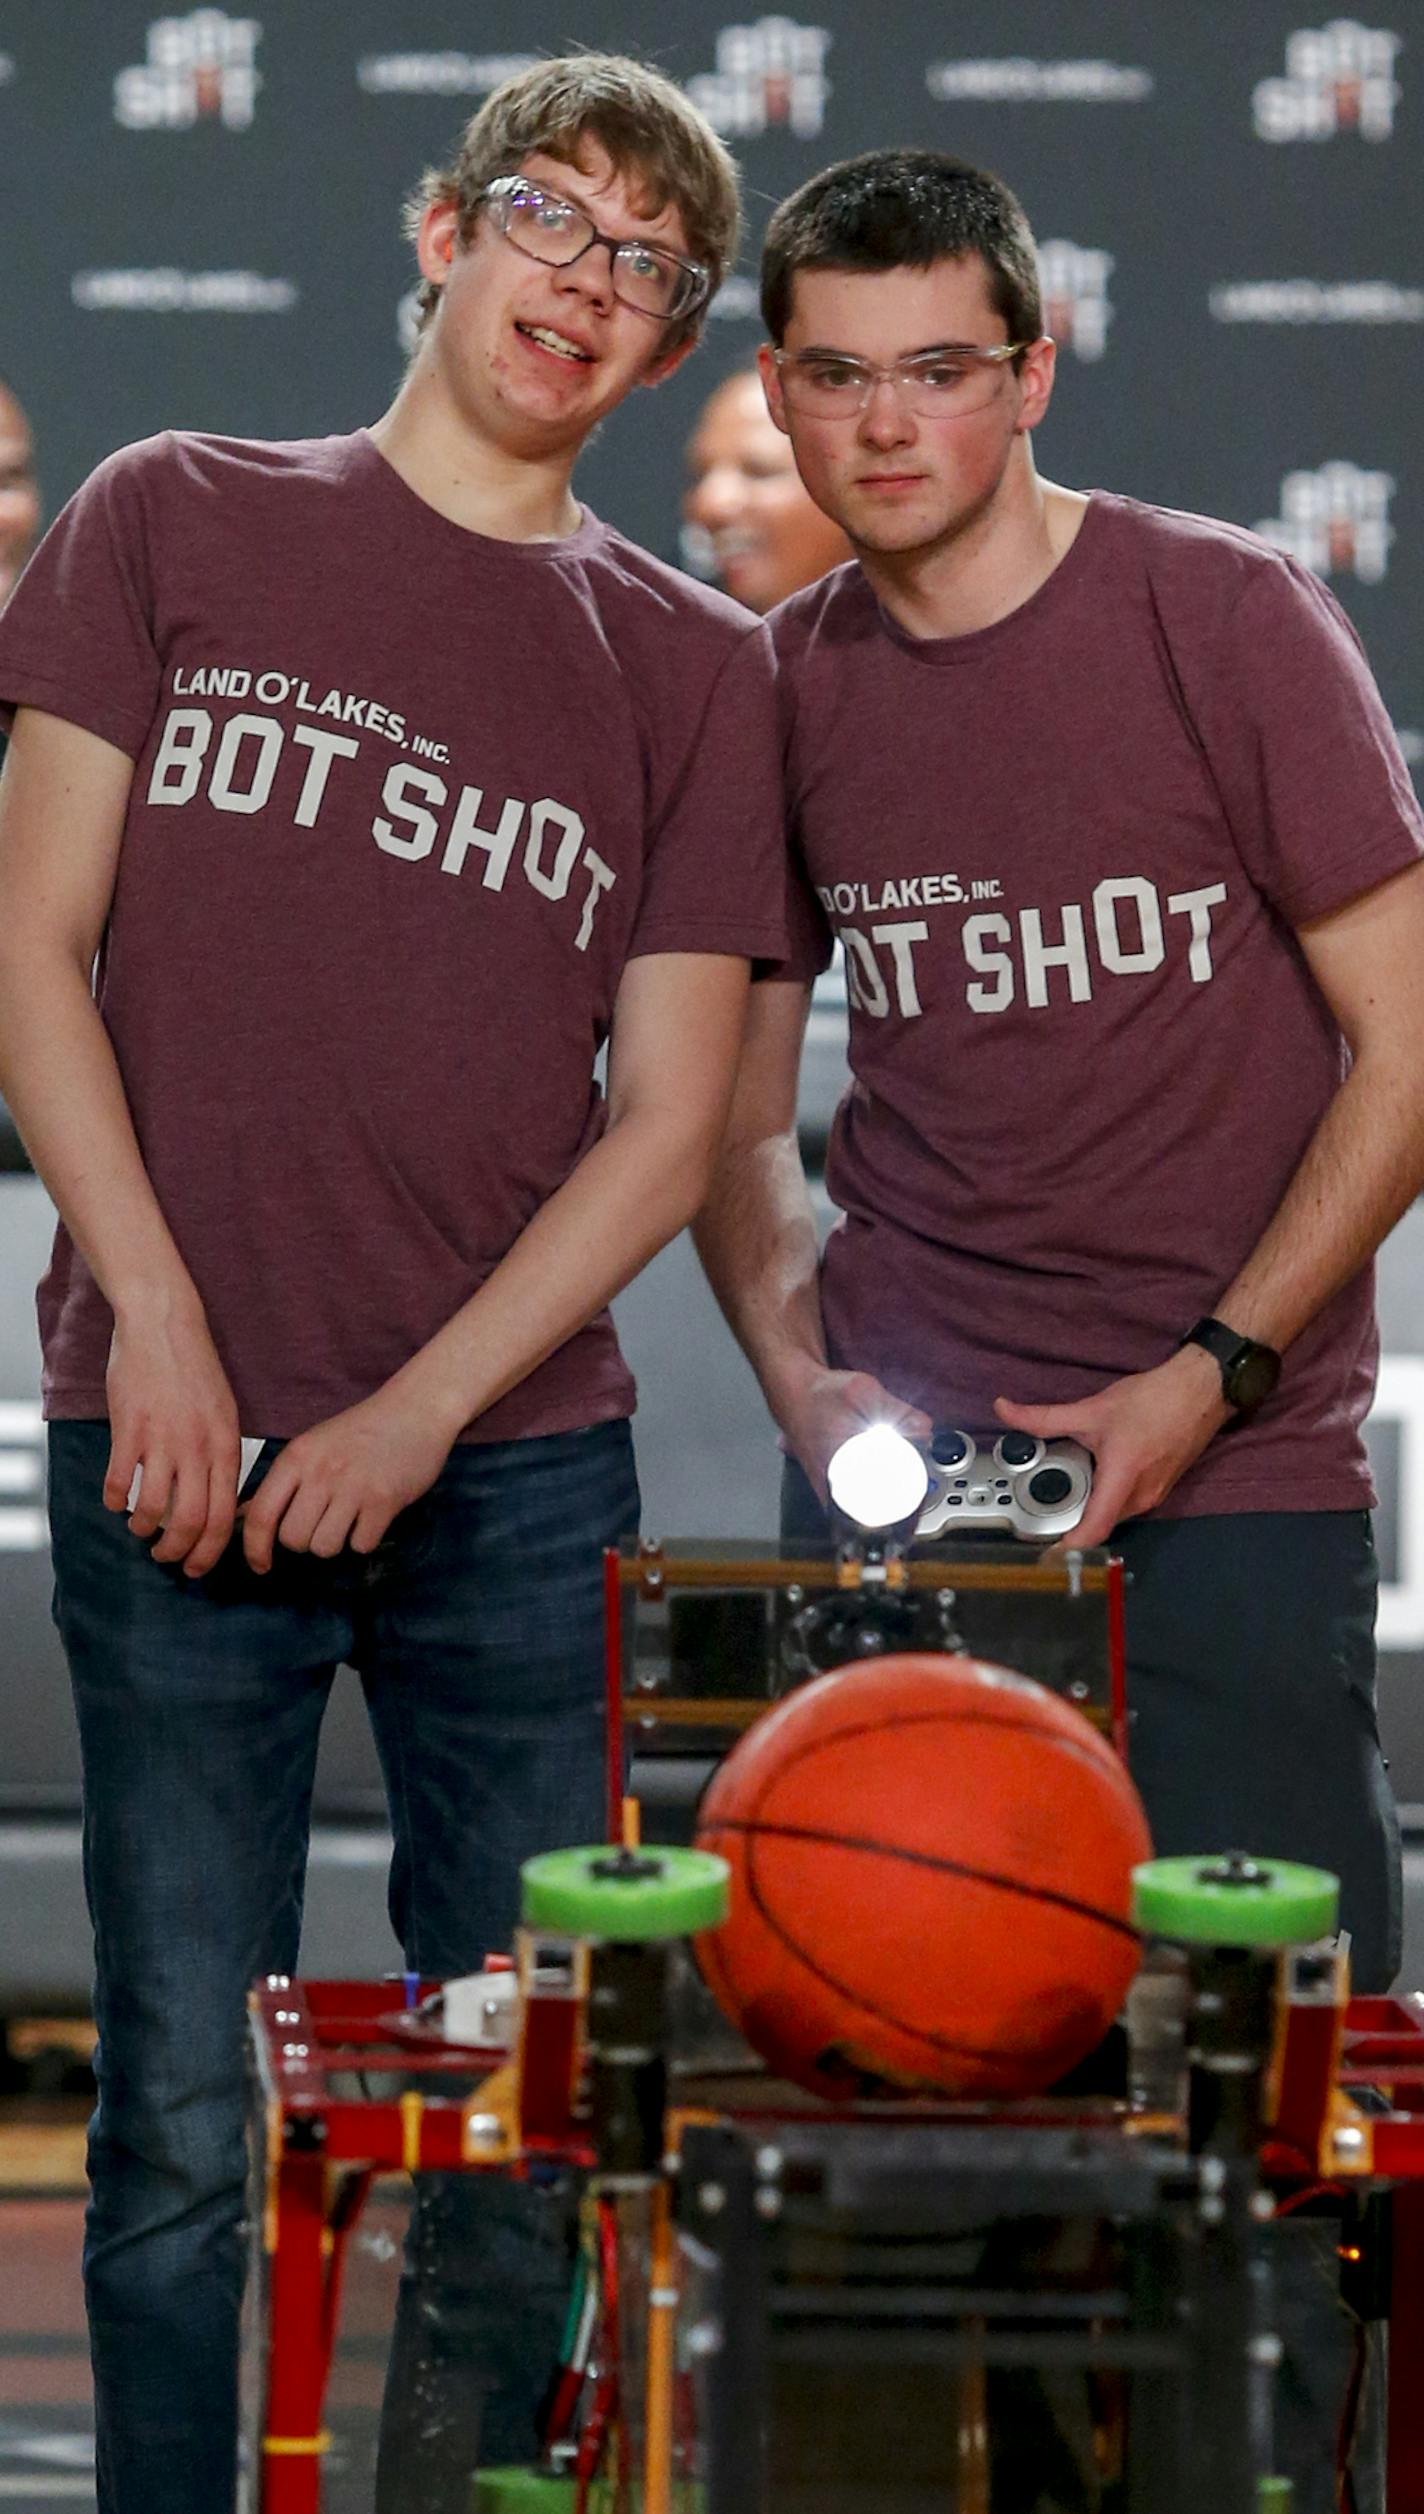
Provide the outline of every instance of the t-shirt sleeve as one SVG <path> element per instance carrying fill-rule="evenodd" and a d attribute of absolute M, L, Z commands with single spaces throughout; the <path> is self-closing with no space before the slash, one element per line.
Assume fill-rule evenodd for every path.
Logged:
<path fill-rule="evenodd" d="M 143 479 L 157 442 L 123 450 L 102 464 L 55 519 L 0 614 L 0 728 L 9 731 L 17 707 L 31 706 L 80 725 L 136 758 L 142 748 L 160 696 L 161 669 L 154 642 Z"/>
<path fill-rule="evenodd" d="M 639 911 L 628 956 L 667 952 L 724 953 L 754 960 L 781 955 L 786 939 L 783 819 L 773 663 L 769 641 L 760 626 L 742 636 L 721 665 L 654 822 Z"/>
<path fill-rule="evenodd" d="M 1208 753 L 1236 840 L 1253 880 L 1292 925 L 1304 924 L 1333 911 L 1413 863 L 1424 851 L 1424 820 L 1392 727 L 1354 627 L 1327 588 L 1305 568 L 1284 562 L 1261 566 L 1235 605 L 1214 679 L 1205 731 Z"/>

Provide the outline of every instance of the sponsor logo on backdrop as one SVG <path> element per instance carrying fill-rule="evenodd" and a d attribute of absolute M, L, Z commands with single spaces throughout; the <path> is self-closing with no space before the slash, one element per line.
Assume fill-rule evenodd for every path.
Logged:
<path fill-rule="evenodd" d="M 419 334 L 419 289 L 414 287 L 401 296 L 396 309 L 396 338 L 402 355 L 408 358 L 413 354 Z"/>
<path fill-rule="evenodd" d="M 1424 732 L 1417 728 L 1394 726 L 1394 731 L 1401 753 L 1407 764 L 1413 767 L 1424 761 Z"/>
<path fill-rule="evenodd" d="M 44 1497 L 44 1434 L 39 1401 L 4 1399 L 0 1401 L 0 1552 L 42 1551 L 48 1541 Z"/>
<path fill-rule="evenodd" d="M 147 57 L 142 64 L 119 71 L 114 83 L 115 115 L 121 125 L 136 130 L 188 128 L 205 119 L 220 121 L 230 129 L 246 129 L 253 121 L 256 96 L 261 83 L 254 56 L 263 29 L 256 19 L 234 17 L 219 9 L 199 8 L 187 14 L 155 20 L 148 30 Z"/>
<path fill-rule="evenodd" d="M 14 80 L 17 68 L 14 56 L 0 51 L 0 88 Z"/>
<path fill-rule="evenodd" d="M 1403 39 L 1388 30 L 1369 28 L 1356 20 L 1336 19 L 1317 29 L 1301 29 L 1288 36 L 1285 49 L 1285 76 L 1261 80 L 1252 93 L 1253 123 L 1258 137 L 1273 143 L 1327 139 L 1343 132 L 1354 132 L 1366 140 L 1381 141 L 1392 136 L 1394 111 L 1402 90 L 1392 73 Z"/>
<path fill-rule="evenodd" d="M 1038 265 L 1044 328 L 1062 348 L 1071 349 L 1078 358 L 1092 362 L 1104 355 L 1113 310 L 1108 302 L 1107 285 L 1115 265 L 1113 255 L 1056 238 L 1038 246 Z"/>
<path fill-rule="evenodd" d="M 1213 318 L 1225 322 L 1299 325 L 1329 323 L 1410 324 L 1424 323 L 1424 288 L 1400 286 L 1386 281 L 1323 282 L 1303 279 L 1223 283 L 1213 286 L 1208 295 Z"/>
<path fill-rule="evenodd" d="M 1098 59 L 1039 61 L 1014 57 L 997 59 L 961 59 L 928 64 L 925 77 L 931 96 L 943 102 L 1064 102 L 1117 103 L 1142 101 L 1153 94 L 1154 80 L 1151 71 Z"/>
<path fill-rule="evenodd" d="M 832 38 L 826 29 L 799 24 L 785 16 L 768 16 L 750 24 L 725 27 L 717 34 L 714 71 L 694 75 L 685 82 L 688 96 L 722 135 L 753 138 L 771 130 L 786 130 L 799 137 L 814 137 L 822 130 L 830 86 L 824 63 Z"/>
<path fill-rule="evenodd" d="M 505 81 L 536 65 L 538 56 L 527 53 L 477 55 L 456 51 L 394 53 L 363 57 L 356 65 L 357 84 L 367 93 L 418 95 L 487 95 Z"/>
<path fill-rule="evenodd" d="M 300 301 L 296 283 L 247 271 L 185 272 L 171 267 L 146 270 L 128 269 L 81 271 L 71 279 L 71 300 L 82 309 L 189 314 L 209 312 L 248 314 L 285 313 Z"/>
<path fill-rule="evenodd" d="M 1389 548 L 1395 536 L 1388 518 L 1389 502 L 1397 482 L 1384 471 L 1366 470 L 1348 461 L 1329 461 L 1317 469 L 1289 471 L 1282 482 L 1280 515 L 1259 522 L 1255 528 L 1262 536 L 1322 576 L 1350 574 L 1363 583 L 1380 583 L 1387 573 Z"/>

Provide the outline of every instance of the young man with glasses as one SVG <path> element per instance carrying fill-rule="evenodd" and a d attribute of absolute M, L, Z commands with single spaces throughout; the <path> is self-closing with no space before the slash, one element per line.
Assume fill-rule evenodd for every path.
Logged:
<path fill-rule="evenodd" d="M 1042 481 L 1031 448 L 1054 382 L 1027 222 L 998 180 L 927 151 L 868 155 L 817 175 L 772 216 L 763 259 L 764 384 L 811 495 L 848 534 L 857 559 L 770 616 L 783 696 L 799 932 L 787 964 L 754 990 L 736 1102 L 699 1245 L 790 1449 L 788 1515 L 796 1533 L 817 1522 L 828 1457 L 867 1420 L 1073 1436 L 1095 1454 L 1096 1486 L 1075 1539 L 1125 1556 L 1133 1766 L 1161 1853 L 1249 1848 L 1337 1870 L 1359 1989 L 1384 1990 L 1399 1961 L 1399 1840 L 1375 1730 L 1370 1476 L 1360 1437 L 1376 1360 L 1370 1258 L 1424 1176 L 1424 877 L 1419 809 L 1356 638 L 1332 597 L 1309 573 L 1237 528 Z M 853 1084 L 835 1123 L 826 1182 L 843 1215 L 820 1258 L 794 1137 L 795 1080 L 810 983 L 839 936 L 847 955 Z"/>
<path fill-rule="evenodd" d="M 682 362 L 736 242 L 733 167 L 712 131 L 666 81 L 608 56 L 544 62 L 494 94 L 413 205 L 422 332 L 394 405 L 371 430 L 300 445 L 169 434 L 106 462 L 52 529 L 0 629 L 0 693 L 16 713 L 0 790 L 0 1060 L 20 1124 L 64 1219 L 42 1292 L 58 1615 L 74 1675 L 86 1773 L 86 1869 L 98 1941 L 99 2105 L 87 2261 L 104 2514 L 220 2514 L 231 2499 L 243 2175 L 243 1993 L 254 1975 L 294 1968 L 316 1733 L 337 1663 L 361 1673 L 386 1775 L 396 1845 L 391 1908 L 410 1968 L 447 1975 L 508 1941 L 521 1858 L 602 1831 L 600 1551 L 634 1526 L 632 1389 L 605 1306 L 699 1203 L 725 1114 L 751 957 L 785 945 L 769 660 L 762 631 L 738 608 L 627 544 L 573 500 L 570 476 L 589 434 L 635 388 Z M 456 2366 L 460 2422 L 487 2393 L 484 2458 L 530 2450 L 561 2304 L 559 2261 L 531 2273 L 527 2213 L 492 2198 Z M 410 2453 L 387 2466 L 382 2502 L 465 2508 L 471 2481 L 441 2393 L 412 2404 Z M 261 1445 L 254 1496 L 237 1523 L 241 1440 Z M 592 1078 L 600 1044 L 611 1041 L 606 1105 Z"/>
<path fill-rule="evenodd" d="M 1236 528 L 1042 481 L 1031 448 L 1054 381 L 1024 214 L 998 180 L 927 152 L 892 152 L 832 167 L 774 213 L 763 262 L 766 394 L 814 498 L 848 533 L 858 558 L 770 616 L 784 696 L 799 931 L 789 962 L 754 991 L 737 1097 L 700 1245 L 794 1457 L 819 1492 L 832 1449 L 867 1417 L 1074 1436 L 1097 1460 L 1081 1542 L 1119 1544 L 1130 1562 L 1136 1769 L 1162 1851 L 1249 1844 L 1339 1869 L 1361 1986 L 1382 1989 L 1398 1962 L 1398 1847 L 1374 1729 L 1369 1473 L 1360 1437 L 1376 1353 L 1369 1259 L 1424 1174 L 1421 816 L 1355 636 L 1327 590 L 1299 566 Z M 790 1124 L 807 986 L 839 935 L 846 949 L 855 1083 L 837 1118 L 827 1178 L 843 1216 L 820 1261 Z"/>
<path fill-rule="evenodd" d="M 999 180 L 927 151 L 892 151 L 830 167 L 774 212 L 762 263 L 766 397 L 815 500 L 849 534 L 856 560 L 770 615 L 782 691 L 795 868 L 794 953 L 753 994 L 734 1112 L 698 1244 L 786 1440 L 789 1526 L 817 1524 L 829 1453 L 868 1420 L 1072 1436 L 1094 1453 L 1098 1478 L 1076 1538 L 1126 1557 L 1133 1765 L 1161 1853 L 1234 1848 L 1312 1861 L 1339 1873 L 1359 1989 L 1383 1990 L 1399 1962 L 1399 1843 L 1374 1720 L 1374 1567 L 1362 1425 L 1375 1368 L 1370 1256 L 1424 1178 L 1424 889 L 1419 812 L 1354 631 L 1315 577 L 1239 529 L 1039 479 L 1031 444 L 1055 380 L 1028 225 Z M 838 936 L 846 947 L 853 1084 L 834 1125 L 827 1184 L 844 1213 L 821 1258 L 795 1142 L 795 1080 L 811 981 Z"/>

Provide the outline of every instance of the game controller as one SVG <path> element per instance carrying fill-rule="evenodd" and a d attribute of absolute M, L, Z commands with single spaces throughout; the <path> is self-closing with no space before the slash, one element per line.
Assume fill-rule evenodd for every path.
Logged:
<path fill-rule="evenodd" d="M 955 1426 L 936 1426 L 924 1457 L 931 1477 L 929 1494 L 916 1522 L 916 1539 L 988 1530 L 1005 1531 L 1026 1542 L 1048 1544 L 1070 1533 L 1081 1519 L 1093 1485 L 1092 1459 L 1088 1451 L 1071 1439 L 1045 1440 L 1026 1432 L 1008 1431 L 983 1444 Z"/>

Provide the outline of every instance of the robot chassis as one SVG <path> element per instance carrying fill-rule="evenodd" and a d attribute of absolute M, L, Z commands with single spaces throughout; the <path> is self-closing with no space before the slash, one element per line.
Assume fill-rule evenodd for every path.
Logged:
<path fill-rule="evenodd" d="M 567 2174 L 582 2192 L 580 2284 L 539 2468 L 472 2478 L 471 2514 L 991 2514 L 995 2384 L 1077 2373 L 1093 2386 L 1096 2461 L 1113 2514 L 1255 2514 L 1291 2506 L 1289 2483 L 1272 2475 L 1270 2396 L 1280 2347 L 1258 2261 L 1260 2224 L 1322 2193 L 1339 2204 L 1342 2293 L 1359 2320 L 1390 2323 L 1390 2514 L 1424 2514 L 1424 2443 L 1410 2379 L 1424 2363 L 1424 1996 L 1351 1998 L 1346 1955 L 1321 1943 L 1303 1872 L 1261 1870 L 1250 1860 L 1154 1862 L 1135 1915 L 1159 1953 L 1125 2053 L 1106 2050 L 1095 2082 L 1038 2098 L 969 2102 L 877 2092 L 837 2109 L 775 2081 L 699 1998 L 685 1939 L 722 1916 L 721 1864 L 639 1835 L 688 1829 L 674 1802 L 789 1683 L 877 1650 L 968 1646 L 1055 1685 L 1122 1748 L 1126 1725 L 1121 1565 L 1099 1553 L 1009 1560 L 991 1543 L 920 1557 L 855 1545 L 798 1561 L 653 1545 L 606 1558 L 610 1848 L 531 1863 L 508 2003 L 488 2002 L 489 2040 L 452 2042 L 439 2031 L 440 1985 L 268 1979 L 251 1994 L 255 2180 L 244 2502 L 253 2514 L 319 2514 L 327 2386 L 347 2244 L 378 2177 L 438 2173 Z M 627 1743 L 647 1806 L 623 1795 Z"/>

